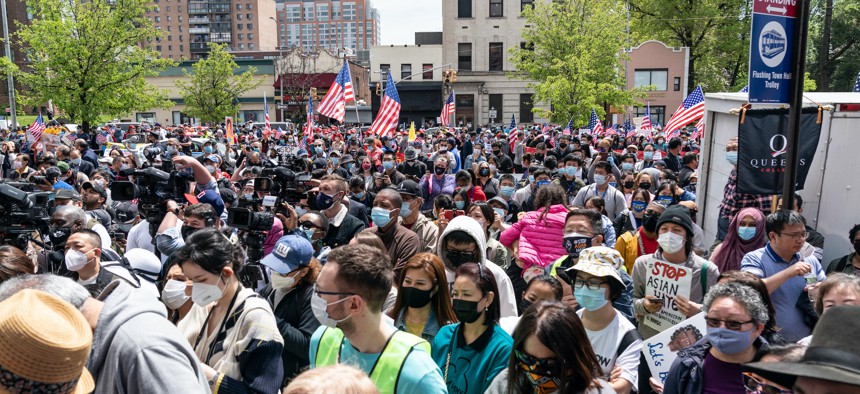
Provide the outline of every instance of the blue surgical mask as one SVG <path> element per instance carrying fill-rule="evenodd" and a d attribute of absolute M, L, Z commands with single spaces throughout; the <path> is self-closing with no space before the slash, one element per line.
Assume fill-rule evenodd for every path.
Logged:
<path fill-rule="evenodd" d="M 707 327 L 707 336 L 709 343 L 722 353 L 730 355 L 737 354 L 749 348 L 751 344 L 751 331 L 737 331 L 722 327 Z"/>
<path fill-rule="evenodd" d="M 636 213 L 641 212 L 645 210 L 647 206 L 647 204 L 643 201 L 632 201 L 631 203 L 631 207 Z"/>
<path fill-rule="evenodd" d="M 633 163 L 625 162 L 623 163 L 621 163 L 622 170 L 631 171 L 633 170 L 634 166 L 634 164 Z"/>
<path fill-rule="evenodd" d="M 530 184 L 533 184 L 534 182 L 534 177 L 533 175 L 529 175 L 528 178 Z"/>
<path fill-rule="evenodd" d="M 725 155 L 726 159 L 730 164 L 735 165 L 737 164 L 738 158 L 738 152 L 736 151 L 727 151 Z"/>
<path fill-rule="evenodd" d="M 654 153 L 653 151 L 646 151 L 644 152 L 643 153 L 643 159 L 645 160 L 649 160 L 649 161 L 653 159 Z"/>
<path fill-rule="evenodd" d="M 574 296 L 579 304 L 588 311 L 595 311 L 603 307 L 608 302 L 605 297 L 605 289 L 601 287 L 597 290 L 591 290 L 586 286 L 574 289 Z"/>
<path fill-rule="evenodd" d="M 605 184 L 606 182 L 606 177 L 605 175 L 595 174 L 593 177 L 596 184 L 601 186 Z"/>
<path fill-rule="evenodd" d="M 738 229 L 738 235 L 742 240 L 747 241 L 748 241 L 754 238 L 756 234 L 756 227 L 739 226 Z"/>
<path fill-rule="evenodd" d="M 364 198 L 364 197 L 366 193 L 367 192 L 363 191 L 359 193 L 354 193 L 353 196 L 355 198 L 360 200 L 360 199 Z"/>
<path fill-rule="evenodd" d="M 502 219 L 504 221 L 506 215 L 504 210 L 500 208 L 493 208 L 494 212 L 499 215 Z"/>
<path fill-rule="evenodd" d="M 546 186 L 550 184 L 550 181 L 548 180 L 539 180 L 541 181 L 537 181 L 536 186 L 538 188 L 540 188 Z"/>
<path fill-rule="evenodd" d="M 382 164 L 382 166 L 384 170 L 388 171 L 394 168 L 394 162 L 390 161 L 383 161 Z"/>
<path fill-rule="evenodd" d="M 671 196 L 657 196 L 656 201 L 666 206 L 670 206 L 673 202 L 673 197 Z"/>
<path fill-rule="evenodd" d="M 400 216 L 400 217 L 405 218 L 411 215 L 412 211 L 410 206 L 410 202 L 403 202 L 401 207 Z"/>
<path fill-rule="evenodd" d="M 211 146 L 208 146 L 204 147 L 204 152 L 208 154 L 211 154 L 213 152 L 213 148 Z"/>
<path fill-rule="evenodd" d="M 373 207 L 371 213 L 371 219 L 373 223 L 377 226 L 381 228 L 387 226 L 391 221 L 390 215 L 390 211 L 380 207 Z"/>
<path fill-rule="evenodd" d="M 294 208 L 298 216 L 301 216 L 308 212 L 307 209 L 297 206 L 294 207 Z"/>
<path fill-rule="evenodd" d="M 335 157 L 331 158 L 331 161 L 333 165 L 337 166 L 339 163 L 339 158 Z"/>
<path fill-rule="evenodd" d="M 511 186 L 501 186 L 501 195 L 507 198 L 511 196 L 515 191 L 515 187 Z"/>
<path fill-rule="evenodd" d="M 465 206 L 465 201 L 455 201 L 454 204 L 457 210 L 463 210 Z"/>

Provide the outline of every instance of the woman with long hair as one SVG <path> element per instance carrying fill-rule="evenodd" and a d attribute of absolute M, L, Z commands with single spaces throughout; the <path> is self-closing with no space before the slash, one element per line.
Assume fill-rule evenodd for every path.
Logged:
<path fill-rule="evenodd" d="M 398 295 L 393 307 L 387 313 L 395 322 L 395 327 L 401 330 L 423 338 L 431 343 L 441 327 L 456 322 L 457 318 L 452 308 L 444 265 L 439 257 L 430 253 L 419 253 L 409 259 L 402 269 L 398 284 Z"/>
<path fill-rule="evenodd" d="M 495 378 L 485 394 L 513 394 L 526 393 L 593 394 L 614 392 L 604 380 L 599 379 L 601 367 L 582 324 L 573 307 L 561 302 L 543 301 L 525 310 L 514 333 L 513 351 L 509 358 L 508 367 Z"/>
<path fill-rule="evenodd" d="M 714 249 L 710 259 L 718 268 L 720 272 L 735 270 L 740 270 L 740 264 L 745 254 L 763 247 L 768 242 L 765 226 L 765 215 L 756 208 L 744 208 L 732 219 L 723 242 Z"/>
<path fill-rule="evenodd" d="M 495 220 L 495 213 L 492 208 L 484 201 L 477 201 L 472 204 L 466 212 L 466 215 L 471 217 L 479 223 L 484 231 L 488 250 L 487 259 L 500 266 L 506 268 L 510 260 L 510 256 L 508 250 L 495 238 L 490 235 L 490 230 Z"/>

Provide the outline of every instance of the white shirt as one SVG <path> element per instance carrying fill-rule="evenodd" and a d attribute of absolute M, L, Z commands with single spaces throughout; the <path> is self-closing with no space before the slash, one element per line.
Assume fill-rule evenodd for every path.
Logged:
<path fill-rule="evenodd" d="M 603 374 L 603 378 L 607 379 L 616 365 L 622 369 L 621 377 L 631 383 L 634 391 L 637 390 L 639 360 L 639 354 L 642 348 L 642 340 L 638 339 L 633 342 L 616 358 L 620 344 L 626 332 L 637 329 L 621 313 L 615 310 L 616 316 L 608 326 L 599 331 L 585 330 L 597 357 Z M 578 316 L 582 316 L 583 308 L 576 312 Z"/>
<path fill-rule="evenodd" d="M 348 213 L 348 208 L 347 208 L 342 204 L 340 204 L 341 208 L 334 217 L 330 219 L 330 224 L 336 227 L 340 227 L 341 224 L 345 218 Z"/>
<path fill-rule="evenodd" d="M 526 201 L 531 194 L 532 190 L 531 186 L 527 185 L 527 186 L 517 190 L 511 198 L 511 199 L 515 201 L 521 205 Z"/>
<path fill-rule="evenodd" d="M 141 248 L 149 251 L 155 254 L 155 246 L 152 242 L 152 238 L 149 232 L 149 225 L 148 221 L 144 219 L 131 228 L 127 236 L 126 250 L 130 250 L 134 248 Z M 182 220 L 177 220 L 176 227 L 178 232 L 183 224 Z M 163 264 L 166 263 L 168 256 L 161 255 L 161 260 Z"/>
<path fill-rule="evenodd" d="M 492 273 L 499 289 L 500 313 L 500 318 L 518 315 L 515 296 L 511 280 L 507 275 L 503 268 L 485 259 L 483 266 Z M 450 289 L 455 279 L 455 273 L 446 268 L 446 276 Z"/>

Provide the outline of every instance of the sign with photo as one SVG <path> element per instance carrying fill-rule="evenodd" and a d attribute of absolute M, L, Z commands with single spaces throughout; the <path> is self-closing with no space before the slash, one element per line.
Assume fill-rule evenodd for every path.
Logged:
<path fill-rule="evenodd" d="M 707 331 L 705 320 L 705 313 L 701 312 L 644 341 L 642 350 L 653 377 L 663 384 L 670 369 L 677 356 L 677 352 L 696 343 L 706 335 Z"/>
<path fill-rule="evenodd" d="M 644 324 L 660 332 L 664 331 L 687 318 L 677 307 L 674 300 L 678 294 L 689 299 L 691 290 L 692 278 L 692 270 L 685 267 L 651 258 L 648 262 L 648 270 L 646 278 L 646 288 L 645 295 L 653 296 L 661 300 L 663 304 L 661 309 L 654 313 L 646 314 L 643 319 Z"/>

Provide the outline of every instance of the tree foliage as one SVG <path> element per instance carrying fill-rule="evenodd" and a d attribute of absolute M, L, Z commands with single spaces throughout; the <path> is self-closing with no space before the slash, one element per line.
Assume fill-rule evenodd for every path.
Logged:
<path fill-rule="evenodd" d="M 238 98 L 244 93 L 259 86 L 262 81 L 254 81 L 254 74 L 257 68 L 251 67 L 243 74 L 235 74 L 239 67 L 235 62 L 232 55 L 227 52 L 226 46 L 212 43 L 207 58 L 200 60 L 193 64 L 193 74 L 184 69 L 187 80 L 177 80 L 176 84 L 186 105 L 186 113 L 205 122 L 220 122 L 227 116 L 232 116 L 237 112 L 239 107 Z"/>
<path fill-rule="evenodd" d="M 808 43 L 807 69 L 817 84 L 821 91 L 851 91 L 857 74 L 860 69 L 860 2 L 853 0 L 815 0 L 811 5 L 810 25 Z M 828 22 L 825 18 L 828 5 L 832 5 L 829 30 L 824 27 Z M 822 44 L 827 44 L 827 48 L 822 48 Z M 825 40 L 826 34 L 830 40 Z"/>
<path fill-rule="evenodd" d="M 567 1 L 535 2 L 533 8 L 526 8 L 523 13 L 528 25 L 521 33 L 527 47 L 510 49 L 511 60 L 518 72 L 537 82 L 531 85 L 535 92 L 535 101 L 552 103 L 552 111 L 535 107 L 535 112 L 541 112 L 555 122 L 565 123 L 572 117 L 575 124 L 586 124 L 592 108 L 602 115 L 606 106 L 621 108 L 634 104 L 638 91 L 627 91 L 624 73 L 623 54 L 626 37 L 625 32 L 618 27 L 626 25 L 624 4 L 613 0 L 565 0 Z M 511 75 L 512 79 L 521 75 Z"/>
<path fill-rule="evenodd" d="M 73 121 L 87 127 L 97 122 L 100 114 L 120 117 L 136 110 L 170 107 L 166 93 L 154 88 L 144 79 L 173 64 L 172 60 L 160 58 L 160 54 L 142 45 L 160 37 L 160 33 L 145 16 L 149 0 L 84 1 L 80 0 L 27 0 L 27 6 L 35 17 L 29 24 L 21 25 L 17 35 L 27 52 L 30 70 L 21 72 L 20 77 L 26 89 L 26 103 L 34 106 L 43 105 L 50 100 Z"/>

